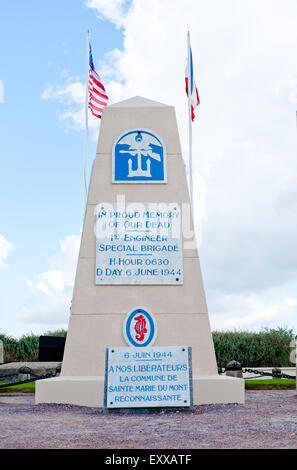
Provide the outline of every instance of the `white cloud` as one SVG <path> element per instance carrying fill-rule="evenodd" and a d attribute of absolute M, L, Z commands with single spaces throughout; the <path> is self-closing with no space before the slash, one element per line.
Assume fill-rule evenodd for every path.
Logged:
<path fill-rule="evenodd" d="M 79 249 L 81 234 L 68 236 L 60 242 L 60 251 L 52 256 L 49 261 L 49 270 L 41 273 L 35 281 L 28 280 L 27 284 L 31 290 L 31 294 L 26 303 L 16 317 L 26 323 L 37 326 L 40 331 L 40 324 L 56 328 L 63 327 L 67 327 L 73 287 Z"/>
<path fill-rule="evenodd" d="M 255 327 L 270 320 L 282 322 L 284 318 L 297 329 L 296 304 L 297 262 L 296 242 L 297 234 L 297 206 L 296 113 L 297 67 L 295 59 L 297 52 L 297 31 L 295 27 L 297 4 L 294 0 L 251 0 L 247 2 L 212 0 L 207 1 L 187 0 L 133 0 L 87 0 L 86 5 L 104 18 L 123 30 L 123 50 L 110 51 L 99 65 L 111 103 L 137 95 L 175 105 L 185 161 L 187 158 L 187 108 L 184 87 L 184 75 L 186 56 L 186 32 L 190 29 L 196 79 L 200 93 L 201 103 L 193 129 L 196 228 L 201 245 L 200 252 L 211 316 L 222 327 L 233 322 L 239 327 L 245 325 Z M 72 90 L 68 89 L 69 104 L 76 104 Z M 65 94 L 52 92 L 52 96 L 60 100 L 65 99 Z M 72 112 L 66 102 L 66 114 Z"/>
<path fill-rule="evenodd" d="M 64 278 L 63 273 L 60 271 L 55 270 L 51 271 L 45 272 L 39 275 L 38 281 L 34 284 L 32 281 L 28 281 L 28 287 L 34 287 L 38 290 L 50 296 L 54 296 L 55 294 L 63 292 L 65 287 Z"/>
<path fill-rule="evenodd" d="M 297 307 L 297 297 L 287 297 L 279 288 L 276 290 L 269 289 L 266 293 L 246 293 L 246 296 L 239 293 L 224 294 L 220 291 L 217 296 L 213 295 L 209 303 L 212 312 L 211 319 L 212 329 L 225 329 L 231 331 L 235 329 L 257 329 L 267 327 L 275 328 L 280 327 L 294 326 Z"/>
<path fill-rule="evenodd" d="M 55 83 L 47 84 L 41 96 L 42 99 L 47 100 L 56 100 L 60 105 L 57 113 L 59 120 L 64 121 L 68 125 L 79 131 L 83 130 L 85 127 L 85 83 L 82 82 L 79 77 L 71 77 L 64 71 L 61 75 L 61 83 Z M 91 136 L 93 139 L 97 138 L 99 125 L 98 119 L 92 116 L 92 115 L 88 110 L 88 126 L 91 132 Z"/>
<path fill-rule="evenodd" d="M 124 26 L 125 19 L 127 14 L 128 8 L 131 2 L 126 0 L 87 0 L 86 5 L 87 7 L 95 9 L 97 11 L 99 18 L 105 18 L 114 23 L 118 27 Z"/>
<path fill-rule="evenodd" d="M 297 256 L 295 247 L 297 234 L 296 184 L 297 180 L 295 105 L 297 67 L 294 58 L 297 52 L 297 32 L 293 25 L 297 12 L 297 3 L 290 0 L 282 2 L 264 0 L 260 3 L 253 0 L 244 4 L 234 0 L 223 3 L 219 0 L 203 1 L 185 0 L 182 4 L 177 0 L 156 1 L 135 0 L 126 12 L 123 20 L 124 46 L 120 54 L 117 50 L 111 68 L 109 60 L 109 77 L 119 84 L 118 88 L 111 86 L 111 94 L 114 101 L 139 94 L 165 103 L 174 104 L 176 108 L 184 155 L 187 159 L 187 113 L 184 89 L 184 73 L 186 54 L 186 31 L 190 29 L 196 79 L 200 93 L 201 104 L 193 131 L 196 230 L 201 244 L 200 251 L 212 323 L 221 327 L 259 327 L 264 324 L 287 323 L 297 329 L 296 309 L 297 305 L 296 294 L 290 292 L 290 287 L 297 279 Z M 91 3 L 107 19 L 111 20 L 111 11 L 106 14 L 101 1 Z"/>
<path fill-rule="evenodd" d="M 12 243 L 8 242 L 4 236 L 0 234 L 0 268 L 6 267 L 7 266 L 4 261 L 14 249 L 14 245 Z"/>

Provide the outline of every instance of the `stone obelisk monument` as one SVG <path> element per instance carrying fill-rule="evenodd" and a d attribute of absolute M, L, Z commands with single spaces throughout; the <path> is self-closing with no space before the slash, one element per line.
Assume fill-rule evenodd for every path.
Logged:
<path fill-rule="evenodd" d="M 141 97 L 136 97 L 107 107 L 103 113 L 96 157 L 93 166 L 74 288 L 71 312 L 62 368 L 60 377 L 36 382 L 36 403 L 66 403 L 98 407 L 103 407 L 105 362 L 105 350 L 112 347 L 169 346 L 187 345 L 192 347 L 194 404 L 223 403 L 242 403 L 244 399 L 244 385 L 242 380 L 218 375 L 217 367 L 199 261 L 193 228 L 185 166 L 183 161 L 174 107 L 155 102 Z"/>

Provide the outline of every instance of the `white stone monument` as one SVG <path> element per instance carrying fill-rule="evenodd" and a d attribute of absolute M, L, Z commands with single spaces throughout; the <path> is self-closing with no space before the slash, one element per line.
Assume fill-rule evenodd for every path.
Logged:
<path fill-rule="evenodd" d="M 93 166 L 73 295 L 71 313 L 61 373 L 60 377 L 38 381 L 36 385 L 36 403 L 63 403 L 99 407 L 103 406 L 104 394 L 105 350 L 110 347 L 165 346 L 187 345 L 192 347 L 194 404 L 227 403 L 244 403 L 244 382 L 240 379 L 218 375 L 217 367 L 199 261 L 194 235 L 190 233 L 192 221 L 185 167 L 182 155 L 174 107 L 138 97 L 134 98 L 106 107 L 103 113 L 96 157 Z"/>

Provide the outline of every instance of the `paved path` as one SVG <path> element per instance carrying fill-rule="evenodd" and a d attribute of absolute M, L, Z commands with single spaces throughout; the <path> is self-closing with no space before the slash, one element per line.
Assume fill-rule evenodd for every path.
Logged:
<path fill-rule="evenodd" d="M 248 391 L 246 395 L 246 405 L 211 405 L 196 407 L 193 412 L 165 412 L 142 415 L 130 414 L 104 414 L 101 409 L 64 405 L 34 405 L 34 396 L 0 396 L 0 448 L 94 448 L 171 449 L 212 448 L 297 448 L 297 396 L 295 391 Z"/>

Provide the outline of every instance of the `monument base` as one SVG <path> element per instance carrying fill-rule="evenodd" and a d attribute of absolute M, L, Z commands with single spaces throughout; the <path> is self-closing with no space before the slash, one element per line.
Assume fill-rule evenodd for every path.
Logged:
<path fill-rule="evenodd" d="M 96 376 L 88 377 L 62 376 L 54 378 L 41 380 L 36 382 L 36 391 L 35 400 L 36 404 L 45 403 L 68 404 L 83 406 L 103 408 L 104 394 L 104 377 L 100 376 Z M 194 405 L 217 404 L 230 404 L 234 403 L 243 404 L 245 400 L 245 391 L 243 379 L 217 375 L 198 375 L 193 377 L 193 397 Z"/>

